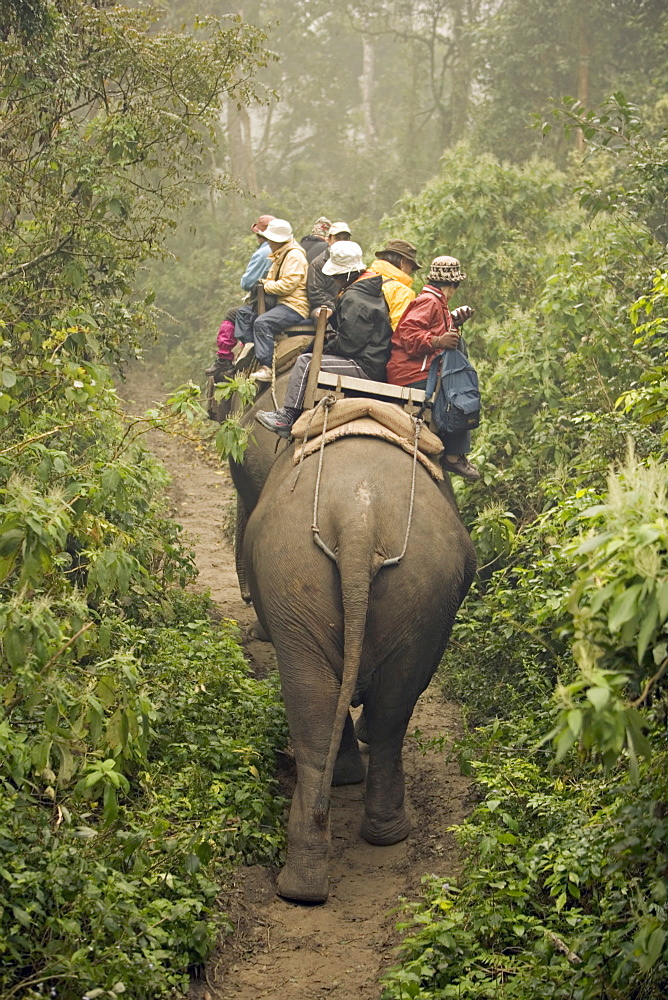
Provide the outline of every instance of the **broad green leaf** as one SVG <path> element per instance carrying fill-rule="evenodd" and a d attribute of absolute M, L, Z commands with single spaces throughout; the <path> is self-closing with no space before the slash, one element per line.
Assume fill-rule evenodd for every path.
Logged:
<path fill-rule="evenodd" d="M 611 694 L 610 689 L 606 687 L 589 687 L 586 692 L 586 697 L 599 712 L 609 704 Z"/>
<path fill-rule="evenodd" d="M 12 906 L 12 911 L 14 916 L 21 925 L 27 928 L 31 925 L 32 921 L 29 913 L 24 909 L 18 906 Z"/>
<path fill-rule="evenodd" d="M 575 741 L 576 737 L 568 726 L 567 726 L 561 730 L 556 742 L 555 762 L 559 763 L 570 749 Z"/>
<path fill-rule="evenodd" d="M 44 722 L 48 731 L 53 732 L 57 726 L 60 718 L 60 710 L 57 703 L 51 703 L 46 709 L 44 715 Z"/>
<path fill-rule="evenodd" d="M 657 600 L 658 602 L 660 619 L 662 623 L 668 618 L 668 577 L 657 586 Z"/>
<path fill-rule="evenodd" d="M 58 773 L 58 784 L 62 787 L 68 785 L 74 774 L 77 767 L 77 762 L 69 747 L 59 743 L 55 745 L 61 757 L 61 764 Z"/>
<path fill-rule="evenodd" d="M 111 785 L 107 784 L 104 789 L 103 800 L 103 816 L 105 823 L 109 825 L 117 819 L 118 815 L 118 802 L 115 788 Z"/>
<path fill-rule="evenodd" d="M 625 589 L 612 604 L 608 616 L 608 627 L 613 634 L 616 632 L 637 613 L 639 599 L 644 585 L 642 584 L 636 584 Z"/>
<path fill-rule="evenodd" d="M 129 734 L 129 727 L 127 713 L 120 706 L 112 715 L 107 724 L 105 738 L 108 745 L 113 748 L 123 748 L 127 745 Z"/>
<path fill-rule="evenodd" d="M 653 637 L 657 627 L 659 618 L 659 612 L 656 600 L 653 595 L 649 601 L 643 605 L 643 616 L 638 634 L 637 647 L 637 651 L 638 663 L 642 662 L 648 647 Z"/>
<path fill-rule="evenodd" d="M 0 558 L 6 558 L 13 555 L 17 551 L 21 545 L 25 536 L 24 530 L 17 528 L 14 528 L 4 531 L 0 535 Z"/>
<path fill-rule="evenodd" d="M 21 667 L 25 662 L 27 650 L 25 639 L 20 630 L 16 626 L 7 630 L 3 638 L 3 643 L 5 655 L 10 665 L 15 668 Z"/>
<path fill-rule="evenodd" d="M 571 732 L 576 739 L 579 736 L 582 729 L 583 712 L 578 709 L 573 709 L 568 712 L 566 717 L 568 726 Z"/>

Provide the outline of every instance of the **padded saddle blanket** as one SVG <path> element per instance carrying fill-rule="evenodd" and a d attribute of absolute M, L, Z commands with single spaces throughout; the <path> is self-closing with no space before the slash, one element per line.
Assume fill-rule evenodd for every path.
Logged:
<path fill-rule="evenodd" d="M 313 334 L 301 334 L 287 337 L 278 341 L 275 346 L 275 369 L 277 375 L 289 370 L 294 364 L 298 356 L 311 346 L 313 341 Z"/>
<path fill-rule="evenodd" d="M 325 446 L 341 438 L 349 436 L 369 436 L 381 438 L 401 448 L 412 456 L 414 451 L 414 425 L 409 414 L 395 404 L 364 398 L 337 399 L 327 414 L 327 428 L 325 436 Z M 294 463 L 320 449 L 325 410 L 321 407 L 314 411 L 305 411 L 293 425 L 292 432 L 296 441 Z M 420 434 L 418 460 L 435 480 L 441 482 L 444 477 L 443 471 L 432 458 L 443 451 L 443 445 L 439 438 L 423 426 Z"/>

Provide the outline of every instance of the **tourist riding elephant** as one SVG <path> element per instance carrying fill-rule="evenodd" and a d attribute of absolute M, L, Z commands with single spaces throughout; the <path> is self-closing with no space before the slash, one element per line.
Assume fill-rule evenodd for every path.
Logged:
<path fill-rule="evenodd" d="M 362 835 L 372 844 L 389 845 L 404 839 L 410 831 L 404 804 L 402 742 L 416 702 L 441 661 L 458 607 L 468 591 L 475 569 L 475 552 L 457 511 L 449 483 L 439 486 L 419 463 L 412 491 L 413 457 L 387 441 L 371 437 L 345 437 L 326 446 L 319 475 L 319 453 L 308 455 L 300 467 L 294 464 L 294 445 L 278 444 L 264 450 L 259 431 L 246 468 L 236 470 L 235 481 L 241 481 L 250 513 L 243 543 L 248 588 L 260 622 L 274 644 L 297 768 L 297 782 L 289 818 L 287 862 L 278 879 L 278 894 L 293 900 L 324 902 L 328 894 L 329 803 L 331 781 L 361 781 L 362 765 L 349 714 L 349 706 L 363 703 L 368 732 L 369 756 Z M 265 462 L 270 467 L 263 490 L 260 471 Z M 410 528 L 405 554 L 397 561 L 404 546 L 411 507 Z"/>

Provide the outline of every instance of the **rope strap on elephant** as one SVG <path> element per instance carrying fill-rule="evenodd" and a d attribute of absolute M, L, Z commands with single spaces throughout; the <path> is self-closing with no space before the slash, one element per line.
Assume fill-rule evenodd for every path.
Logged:
<path fill-rule="evenodd" d="M 271 393 L 274 410 L 278 410 L 278 404 L 275 391 L 276 379 L 276 350 L 274 349 L 272 356 L 272 368 L 271 389 Z"/>
<path fill-rule="evenodd" d="M 414 444 L 412 470 L 411 488 L 408 517 L 404 544 L 401 552 L 398 556 L 386 559 L 382 565 L 384 567 L 396 565 L 401 561 L 405 554 L 407 549 L 410 533 L 414 508 L 415 486 L 420 434 L 422 429 L 423 423 L 422 419 L 413 418 L 414 428 Z"/>
<path fill-rule="evenodd" d="M 323 422 L 314 497 L 312 530 L 315 543 L 336 563 L 336 554 L 329 548 L 320 535 L 318 524 L 318 516 L 319 496 L 322 473 L 323 461 L 327 427 L 327 417 L 330 409 L 336 401 L 335 396 L 325 395 L 318 403 L 312 412 L 304 438 L 304 446 L 308 438 L 310 426 L 319 408 L 324 407 Z M 399 555 L 384 560 L 381 568 L 396 565 L 403 559 L 407 549 L 413 517 L 415 492 L 416 473 L 418 461 L 419 443 L 423 423 L 422 419 L 413 417 L 414 435 L 411 487 L 407 524 L 403 547 Z M 294 489 L 298 480 L 305 452 L 303 447 L 298 470 L 292 489 Z"/>

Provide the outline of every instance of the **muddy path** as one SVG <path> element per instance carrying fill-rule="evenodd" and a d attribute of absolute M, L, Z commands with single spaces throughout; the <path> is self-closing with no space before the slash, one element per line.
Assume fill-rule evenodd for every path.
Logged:
<path fill-rule="evenodd" d="M 442 751 L 422 749 L 417 738 L 407 738 L 405 747 L 406 797 L 414 831 L 406 841 L 388 848 L 368 845 L 359 835 L 362 812 L 363 785 L 334 788 L 332 798 L 332 848 L 329 901 L 323 906 L 302 906 L 283 901 L 275 895 L 275 871 L 257 866 L 239 869 L 219 902 L 234 923 L 234 933 L 223 938 L 200 980 L 192 985 L 191 1000 L 317 1000 L 380 1000 L 379 975 L 396 961 L 396 909 L 401 898 L 416 899 L 423 874 L 434 873 L 446 879 L 456 877 L 461 861 L 450 827 L 462 821 L 470 807 L 469 785 L 454 762 L 447 762 Z M 209 450 L 157 431 L 147 436 L 147 444 L 162 461 L 172 477 L 170 495 L 175 514 L 193 548 L 199 575 L 192 589 L 208 592 L 223 616 L 239 622 L 245 653 L 259 674 L 275 665 L 272 647 L 247 635 L 255 614 L 240 598 L 229 531 L 235 493 L 228 473 Z M 408 733 L 420 730 L 422 742 L 445 734 L 455 737 L 460 725 L 457 706 L 443 701 L 435 685 L 419 699 Z M 142 413 L 165 395 L 159 383 L 145 368 L 136 367 L 118 387 L 130 413 Z M 294 780 L 289 763 L 284 776 L 287 787 Z"/>

